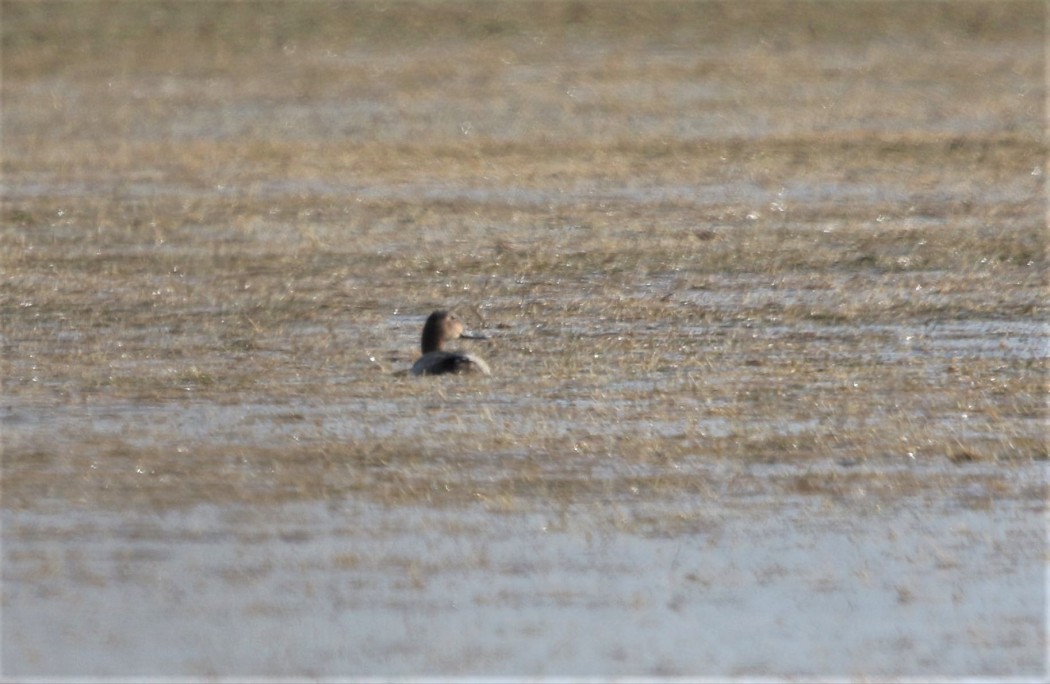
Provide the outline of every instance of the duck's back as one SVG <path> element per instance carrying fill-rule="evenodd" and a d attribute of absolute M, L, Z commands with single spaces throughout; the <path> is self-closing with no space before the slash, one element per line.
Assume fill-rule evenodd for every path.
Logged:
<path fill-rule="evenodd" d="M 454 373 L 480 373 L 486 375 L 491 375 L 489 367 L 482 359 L 473 355 L 461 352 L 439 351 L 433 351 L 425 354 L 416 361 L 410 370 L 413 375 L 434 375 Z"/>

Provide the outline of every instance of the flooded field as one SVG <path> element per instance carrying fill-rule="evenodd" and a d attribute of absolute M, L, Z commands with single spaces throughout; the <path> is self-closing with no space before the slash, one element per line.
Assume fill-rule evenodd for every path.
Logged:
<path fill-rule="evenodd" d="M 1046 5 L 1038 2 L 867 3 L 147 3 L 5 3 L 3 7 L 2 351 L 2 674 L 6 679 L 92 677 L 336 679 L 497 677 L 552 678 L 1043 678 L 1047 677 L 1047 404 Z M 461 345 L 489 361 L 493 376 L 407 377 L 425 317 L 447 307 L 491 339 Z"/>

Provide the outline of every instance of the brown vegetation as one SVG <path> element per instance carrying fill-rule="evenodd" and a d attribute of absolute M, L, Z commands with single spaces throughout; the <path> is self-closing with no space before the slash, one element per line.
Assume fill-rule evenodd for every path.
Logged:
<path fill-rule="evenodd" d="M 497 509 L 666 496 L 733 496 L 758 491 L 841 497 L 862 488 L 888 498 L 951 489 L 977 471 L 1000 497 L 1011 465 L 1047 458 L 1045 158 L 1043 3 L 509 3 L 457 4 L 40 2 L 3 6 L 3 279 L 4 505 L 151 505 L 367 496 L 394 503 L 479 503 Z M 488 380 L 397 378 L 390 373 L 412 362 L 423 317 L 438 306 L 453 307 L 495 340 L 474 347 L 494 368 Z M 788 477 L 756 476 L 752 464 L 798 465 Z M 809 472 L 810 464 L 871 464 L 829 475 Z M 927 468 L 925 479 L 896 467 L 914 461 Z M 730 464 L 731 479 L 712 473 L 714 463 Z"/>

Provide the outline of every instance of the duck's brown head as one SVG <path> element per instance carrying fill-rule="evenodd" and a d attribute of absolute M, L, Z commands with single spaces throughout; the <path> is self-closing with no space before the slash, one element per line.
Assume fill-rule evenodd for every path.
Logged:
<path fill-rule="evenodd" d="M 485 336 L 467 331 L 462 321 L 455 313 L 450 311 L 438 310 L 430 314 L 425 323 L 421 338 L 421 345 L 423 354 L 440 350 L 446 342 L 460 338 L 471 339 L 489 339 Z"/>

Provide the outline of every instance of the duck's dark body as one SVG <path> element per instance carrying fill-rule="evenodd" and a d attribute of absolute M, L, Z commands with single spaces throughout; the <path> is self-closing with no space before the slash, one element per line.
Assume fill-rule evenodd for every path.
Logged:
<path fill-rule="evenodd" d="M 412 375 L 435 375 L 451 373 L 464 373 L 477 372 L 487 375 L 491 374 L 489 367 L 483 360 L 473 355 L 461 352 L 435 351 L 424 355 L 417 360 L 411 369 Z"/>

